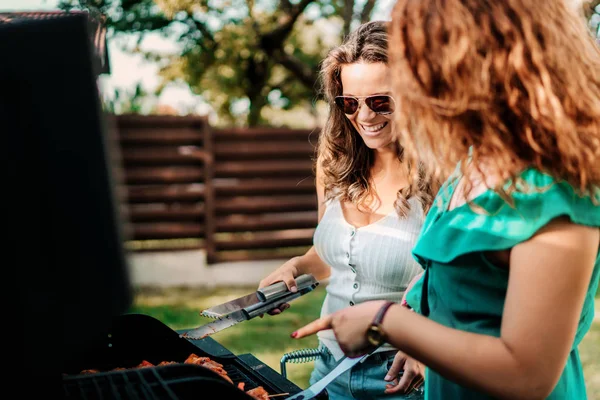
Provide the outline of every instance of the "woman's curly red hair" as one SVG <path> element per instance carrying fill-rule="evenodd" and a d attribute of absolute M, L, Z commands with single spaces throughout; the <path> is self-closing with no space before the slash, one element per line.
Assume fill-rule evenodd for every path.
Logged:
<path fill-rule="evenodd" d="M 394 81 L 393 88 L 395 97 L 402 105 L 396 115 L 406 156 L 424 162 L 430 172 L 441 178 L 449 176 L 459 162 L 463 167 L 470 156 L 476 166 L 483 159 L 497 172 L 516 179 L 523 167 L 534 167 L 570 184 L 582 194 L 598 195 L 600 186 L 600 50 L 580 17 L 561 0 L 518 0 L 398 0 L 393 10 L 390 31 L 389 56 Z"/>

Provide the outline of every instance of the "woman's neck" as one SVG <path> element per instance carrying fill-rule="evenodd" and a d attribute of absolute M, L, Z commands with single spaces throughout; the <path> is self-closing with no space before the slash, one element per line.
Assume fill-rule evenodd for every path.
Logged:
<path fill-rule="evenodd" d="M 373 150 L 374 160 L 373 167 L 378 170 L 386 170 L 388 171 L 392 169 L 398 168 L 398 166 L 402 164 L 398 157 L 396 148 L 390 145 L 384 148 L 380 149 Z"/>
<path fill-rule="evenodd" d="M 393 176 L 399 177 L 397 176 L 405 177 L 408 172 L 403 162 L 398 159 L 397 151 L 393 148 L 389 147 L 385 149 L 379 149 L 374 151 L 374 162 L 371 171 L 371 176 L 373 180 L 384 179 L 382 178 Z"/>

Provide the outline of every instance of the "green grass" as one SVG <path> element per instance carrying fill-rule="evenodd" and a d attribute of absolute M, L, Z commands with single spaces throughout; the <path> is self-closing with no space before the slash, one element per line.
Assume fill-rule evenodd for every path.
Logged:
<path fill-rule="evenodd" d="M 321 304 L 325 295 L 325 287 L 319 286 L 311 293 L 291 302 L 291 308 L 280 315 L 254 319 L 237 325 L 213 335 L 212 338 L 236 355 L 250 353 L 279 373 L 280 360 L 284 353 L 299 349 L 316 347 L 317 341 L 315 336 L 299 340 L 291 339 L 289 335 L 296 329 L 319 317 Z M 130 311 L 152 316 L 175 330 L 184 329 L 198 326 L 211 320 L 198 315 L 201 310 L 246 294 L 256 288 L 223 288 L 211 291 L 205 289 L 183 288 L 165 290 L 146 288 L 137 292 L 134 305 Z M 589 400 L 600 400 L 600 321 L 596 320 L 580 346 L 580 351 L 586 382 Z M 287 363 L 287 377 L 302 389 L 307 387 L 313 362 L 296 364 Z M 597 292 L 596 311 L 600 311 L 600 300 Z"/>
<path fill-rule="evenodd" d="M 600 322 L 596 320 L 582 342 L 579 349 L 584 371 L 584 376 L 586 380 L 586 385 L 588 397 L 589 400 L 600 400 Z M 596 301 L 596 305 L 600 306 L 599 301 Z"/>

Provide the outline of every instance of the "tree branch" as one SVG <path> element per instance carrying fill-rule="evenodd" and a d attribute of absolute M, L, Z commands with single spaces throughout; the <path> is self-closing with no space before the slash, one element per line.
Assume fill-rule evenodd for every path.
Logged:
<path fill-rule="evenodd" d="M 345 37 L 349 35 L 353 18 L 354 12 L 353 13 L 354 5 L 354 0 L 344 0 L 343 17 L 343 36 Z"/>
<path fill-rule="evenodd" d="M 367 0 L 366 4 L 364 6 L 362 11 L 360 15 L 360 19 L 361 23 L 365 23 L 369 21 L 371 17 L 372 12 L 375 6 L 376 0 Z"/>
<path fill-rule="evenodd" d="M 316 93 L 317 91 L 315 87 L 318 77 L 314 70 L 294 57 L 286 53 L 282 50 L 279 50 L 273 53 L 273 56 L 276 61 L 287 69 L 304 85 Z"/>
<path fill-rule="evenodd" d="M 280 48 L 282 44 L 287 38 L 292 30 L 295 23 L 299 17 L 310 3 L 311 3 L 315 0 L 301 0 L 301 2 L 294 6 L 291 11 L 280 25 L 270 32 L 263 35 L 260 40 L 261 47 L 269 54 L 276 49 Z"/>
<path fill-rule="evenodd" d="M 215 40 L 213 35 L 204 23 L 195 19 L 190 15 L 188 14 L 190 19 L 193 23 L 196 28 L 200 31 L 204 39 L 205 39 L 209 40 L 212 44 L 213 48 L 216 43 L 216 40 Z"/>
<path fill-rule="evenodd" d="M 292 12 L 293 7 L 292 3 L 288 0 L 281 0 L 281 7 L 280 7 L 286 14 Z"/>

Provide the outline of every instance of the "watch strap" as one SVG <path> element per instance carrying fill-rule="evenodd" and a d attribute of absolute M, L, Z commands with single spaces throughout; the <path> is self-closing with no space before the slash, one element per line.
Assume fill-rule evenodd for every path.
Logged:
<path fill-rule="evenodd" d="M 374 319 L 372 323 L 372 325 L 377 325 L 377 326 L 381 324 L 385 315 L 389 309 L 392 305 L 396 304 L 395 302 L 391 301 L 386 301 L 380 308 Z"/>

